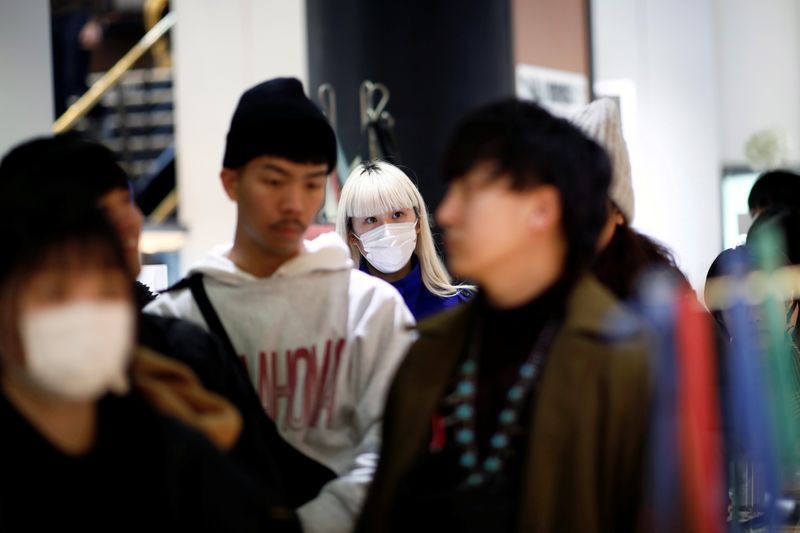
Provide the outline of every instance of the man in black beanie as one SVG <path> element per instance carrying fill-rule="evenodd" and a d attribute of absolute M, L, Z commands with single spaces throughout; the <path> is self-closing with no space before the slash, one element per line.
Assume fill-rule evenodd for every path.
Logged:
<path fill-rule="evenodd" d="M 323 204 L 326 179 L 336 163 L 336 140 L 332 129 L 319 109 L 306 97 L 299 80 L 283 78 L 263 82 L 242 94 L 228 132 L 221 179 L 228 197 L 237 204 L 237 222 L 233 243 L 216 249 L 191 269 L 186 279 L 146 308 L 150 313 L 187 318 L 214 332 L 244 363 L 264 407 L 288 443 L 326 469 L 327 475 L 295 468 L 294 477 L 305 482 L 313 499 L 297 510 L 305 531 L 351 531 L 376 464 L 384 396 L 391 376 L 410 343 L 413 318 L 398 292 L 387 283 L 354 269 L 348 246 L 333 232 L 308 242 L 302 237 Z"/>

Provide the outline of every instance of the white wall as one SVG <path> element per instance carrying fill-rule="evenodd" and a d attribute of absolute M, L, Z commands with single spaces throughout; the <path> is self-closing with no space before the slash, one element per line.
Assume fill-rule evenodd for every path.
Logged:
<path fill-rule="evenodd" d="M 307 51 L 305 1 L 296 0 L 172 0 L 171 5 L 178 18 L 173 36 L 176 120 L 177 171 L 180 221 L 189 231 L 187 243 L 182 252 L 182 267 L 184 271 L 213 246 L 232 240 L 235 221 L 235 206 L 229 202 L 223 191 L 219 178 L 225 138 L 231 116 L 241 93 L 248 88 L 266 79 L 279 76 L 295 76 L 307 83 Z"/>
<path fill-rule="evenodd" d="M 734 165 L 746 163 L 744 147 L 749 137 L 758 130 L 773 129 L 786 136 L 787 163 L 800 164 L 800 3 L 795 0 L 717 0 L 719 39 L 719 64 L 723 163 Z"/>
<path fill-rule="evenodd" d="M 3 0 L 0 4 L 0 156 L 21 141 L 31 137 L 51 133 L 54 111 L 53 107 L 49 7 L 47 0 Z"/>
<path fill-rule="evenodd" d="M 629 101 L 623 103 L 624 122 L 631 147 L 636 201 L 635 228 L 669 245 L 695 288 L 701 288 L 709 265 L 721 249 L 719 92 L 716 62 L 716 17 L 714 0 L 595 0 L 592 5 L 592 15 L 595 76 L 601 88 L 604 82 L 629 87 Z"/>

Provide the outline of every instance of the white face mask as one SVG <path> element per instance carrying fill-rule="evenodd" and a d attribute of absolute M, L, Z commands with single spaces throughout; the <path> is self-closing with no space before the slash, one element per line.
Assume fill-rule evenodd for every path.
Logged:
<path fill-rule="evenodd" d="M 416 228 L 417 221 L 407 223 L 392 223 L 384 224 L 365 233 L 360 236 L 356 236 L 362 243 L 364 257 L 374 268 L 383 273 L 393 273 L 398 271 L 406 265 L 415 249 L 417 237 Z"/>
<path fill-rule="evenodd" d="M 67 399 L 85 401 L 97 399 L 108 391 L 123 393 L 128 390 L 127 369 L 133 341 L 134 315 L 132 307 L 126 302 L 97 303 L 84 301 L 28 313 L 22 317 L 20 329 L 25 356 L 27 374 L 39 386 L 50 393 Z"/>

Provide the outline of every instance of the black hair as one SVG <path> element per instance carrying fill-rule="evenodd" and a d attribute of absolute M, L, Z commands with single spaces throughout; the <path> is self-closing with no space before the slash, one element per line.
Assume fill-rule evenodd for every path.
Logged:
<path fill-rule="evenodd" d="M 510 176 L 512 190 L 525 190 L 541 185 L 552 185 L 558 190 L 561 206 L 561 226 L 567 242 L 566 275 L 571 278 L 589 266 L 595 254 L 597 239 L 607 218 L 608 189 L 611 176 L 610 163 L 605 150 L 568 121 L 554 116 L 535 103 L 508 99 L 482 107 L 467 115 L 456 128 L 445 154 L 443 172 L 448 181 L 460 178 L 477 164 L 489 161 L 497 165 L 497 177 Z"/>
<path fill-rule="evenodd" d="M 0 314 L 0 349 L 18 350 L 18 314 L 21 294 L 29 288 L 34 276 L 39 272 L 55 270 L 67 275 L 96 268 L 117 271 L 128 279 L 131 275 L 124 253 L 115 231 L 101 211 L 85 199 L 64 197 L 67 190 L 35 192 L 28 188 L 11 187 L 0 183 L 0 227 L 4 228 L 0 236 Z M 132 287 L 130 297 L 133 302 Z"/>
<path fill-rule="evenodd" d="M 28 187 L 5 183 L 0 185 L 0 225 L 4 230 L 0 235 L 0 246 L 4 252 L 0 256 L 0 287 L 13 280 L 18 281 L 19 275 L 25 276 L 40 269 L 51 265 L 61 269 L 82 268 L 93 265 L 122 270 L 129 278 L 132 276 L 117 234 L 105 215 L 85 197 L 69 197 L 69 188 L 60 186 L 42 191 L 34 191 Z"/>
<path fill-rule="evenodd" d="M 0 184 L 13 180 L 39 191 L 62 185 L 69 186 L 70 193 L 63 200 L 79 195 L 85 196 L 91 201 L 96 203 L 105 194 L 116 189 L 128 189 L 129 177 L 117 162 L 113 152 L 103 145 L 74 134 L 66 134 L 54 136 L 40 137 L 19 144 L 6 154 L 0 162 Z"/>
<path fill-rule="evenodd" d="M 29 158 L 44 145 L 37 143 L 15 151 L 12 159 L 4 159 L 0 187 L 0 252 L 0 344 L 8 349 L 19 342 L 16 324 L 20 294 L 35 274 L 45 269 L 54 269 L 66 273 L 72 273 L 90 268 L 105 268 L 119 271 L 128 279 L 132 276 L 117 234 L 107 218 L 98 207 L 95 197 L 69 182 L 55 179 L 43 169 L 50 167 L 49 173 L 57 171 L 49 165 Z"/>
<path fill-rule="evenodd" d="M 623 224 L 616 226 L 613 236 L 609 243 L 595 258 L 592 269 L 593 273 L 601 283 L 621 300 L 629 301 L 636 295 L 643 275 L 649 271 L 658 269 L 669 271 L 674 274 L 677 279 L 688 285 L 688 281 L 677 266 L 671 251 L 667 247 Z"/>
<path fill-rule="evenodd" d="M 762 173 L 754 184 L 748 196 L 748 207 L 751 213 L 755 211 L 778 206 L 787 206 L 800 208 L 800 175 L 786 170 L 775 170 Z"/>
<path fill-rule="evenodd" d="M 380 162 L 377 160 L 373 160 L 362 163 L 362 167 L 360 175 L 378 173 L 380 169 L 377 163 Z"/>

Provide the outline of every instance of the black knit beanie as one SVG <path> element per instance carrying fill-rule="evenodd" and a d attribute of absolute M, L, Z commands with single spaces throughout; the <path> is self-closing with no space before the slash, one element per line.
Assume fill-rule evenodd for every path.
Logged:
<path fill-rule="evenodd" d="M 254 158 L 264 155 L 279 156 L 298 163 L 327 163 L 329 172 L 336 166 L 337 150 L 335 135 L 329 123 L 318 107 L 306 96 L 299 80 L 292 78 L 275 78 L 261 83 L 247 90 L 241 97 L 235 110 L 227 136 L 223 168 L 239 168 Z"/>

